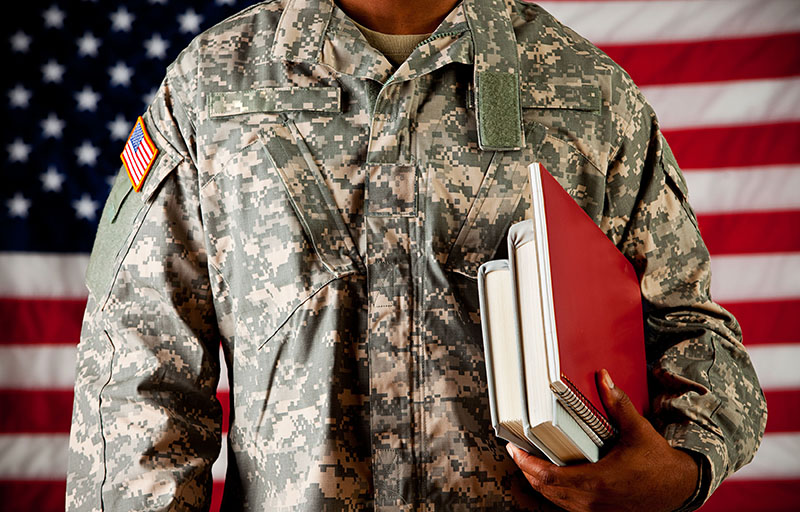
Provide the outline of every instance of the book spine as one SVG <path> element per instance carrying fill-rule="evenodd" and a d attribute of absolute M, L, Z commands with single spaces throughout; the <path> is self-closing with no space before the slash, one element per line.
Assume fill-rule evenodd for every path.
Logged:
<path fill-rule="evenodd" d="M 564 410 L 569 414 L 597 447 L 601 448 L 606 444 L 589 426 L 578 413 L 565 403 L 565 400 L 561 398 L 557 393 L 556 398 L 561 405 L 564 406 Z"/>
<path fill-rule="evenodd" d="M 616 435 L 616 430 L 611 424 L 577 388 L 562 372 L 560 382 L 561 386 L 551 386 L 551 388 L 559 400 L 584 429 L 588 428 L 603 442 L 610 440 Z"/>

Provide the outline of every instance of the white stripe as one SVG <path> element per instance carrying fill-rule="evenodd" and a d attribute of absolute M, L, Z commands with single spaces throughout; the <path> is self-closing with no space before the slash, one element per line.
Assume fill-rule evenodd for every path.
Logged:
<path fill-rule="evenodd" d="M 789 479 L 800 479 L 800 433 L 771 433 L 764 436 L 762 443 L 752 462 L 733 475 L 731 479 L 744 480 Z"/>
<path fill-rule="evenodd" d="M 74 388 L 75 368 L 77 354 L 75 345 L 41 344 L 43 345 L 10 345 L 0 346 L 0 388 L 7 389 L 42 390 L 68 390 Z M 221 373 L 217 391 L 229 391 L 229 386 L 223 353 L 220 348 Z"/>
<path fill-rule="evenodd" d="M 128 154 L 128 159 L 132 167 L 135 172 L 135 176 L 137 183 L 141 178 L 142 172 L 141 167 L 135 153 L 130 146 L 127 150 Z"/>
<path fill-rule="evenodd" d="M 751 211 L 800 210 L 800 165 L 790 166 L 774 166 L 704 170 L 686 170 L 685 175 L 690 191 L 690 202 L 695 211 L 700 214 L 717 213 L 739 213 Z"/>
<path fill-rule="evenodd" d="M 224 480 L 227 468 L 227 437 L 223 435 L 219 456 L 212 466 L 212 478 L 215 480 Z"/>
<path fill-rule="evenodd" d="M 16 434 L 12 435 L 0 435 L 0 480 L 60 480 L 66 477 L 68 465 L 69 435 L 64 434 Z M 212 475 L 215 480 L 224 480 L 227 463 L 227 441 L 223 436 L 222 445 L 219 457 L 212 467 Z"/>
<path fill-rule="evenodd" d="M 70 298 L 84 298 L 89 295 L 85 285 L 85 276 L 88 263 L 88 254 L 75 254 L 69 255 L 59 254 L 12 252 L 0 252 L 0 297 L 17 297 L 24 298 L 47 297 Z"/>
<path fill-rule="evenodd" d="M 641 42 L 662 42 L 732 38 L 800 31 L 800 2 L 792 0 L 671 0 L 667 1 L 548 1 L 536 2 L 584 37 L 599 45 Z"/>
<path fill-rule="evenodd" d="M 76 349 L 74 345 L 7 345 L 0 347 L 0 388 L 11 389 L 40 390 L 63 390 L 72 389 L 74 385 L 74 374 L 76 359 Z"/>
<path fill-rule="evenodd" d="M 67 434 L 45 435 L 15 434 L 13 435 L 0 435 L 0 479 L 11 480 L 22 480 L 31 479 L 54 480 L 63 479 L 67 472 L 69 438 Z M 800 434 L 796 433 L 765 434 L 760 448 L 753 461 L 731 477 L 740 480 L 779 479 L 800 478 Z M 227 464 L 227 439 L 223 437 L 221 451 L 212 468 L 213 480 L 223 481 Z"/>
<path fill-rule="evenodd" d="M 48 390 L 69 390 L 74 386 L 74 370 L 76 358 L 76 347 L 69 345 L 10 345 L 0 347 L 0 388 L 9 389 Z M 763 389 L 773 389 L 800 388 L 800 372 L 796 370 L 800 364 L 800 344 L 761 344 L 747 347 L 758 373 Z M 230 391 L 225 364 L 220 350 L 221 366 L 221 373 L 218 391 L 223 392 Z"/>
<path fill-rule="evenodd" d="M 137 151 L 134 155 L 138 162 L 141 169 L 142 175 L 143 175 L 147 168 L 147 163 L 146 158 L 142 155 L 141 151 Z"/>
<path fill-rule="evenodd" d="M 128 167 L 136 182 L 139 178 L 139 172 L 137 168 L 137 163 L 133 157 L 133 153 L 129 144 L 125 149 L 125 158 L 128 164 Z"/>
<path fill-rule="evenodd" d="M 147 144 L 145 140 L 143 140 L 141 145 L 143 154 L 145 155 L 148 160 L 152 157 L 153 153 L 149 145 L 150 144 Z"/>
<path fill-rule="evenodd" d="M 13 480 L 50 480 L 63 479 L 67 472 L 67 467 L 69 436 L 64 434 L 17 434 L 13 435 L 0 435 L 0 479 Z"/>
<path fill-rule="evenodd" d="M 129 151 L 131 160 L 136 168 L 137 178 L 137 183 L 141 179 L 144 169 L 136 151 L 131 147 Z"/>
<path fill-rule="evenodd" d="M 711 283 L 712 298 L 719 303 L 777 299 L 800 298 L 800 253 L 776 253 L 774 254 L 740 255 L 724 255 L 712 256 L 711 261 L 712 278 Z"/>
<path fill-rule="evenodd" d="M 763 389 L 772 390 L 800 389 L 800 344 L 794 343 L 790 344 L 760 344 L 751 346 L 747 349 L 758 375 L 759 381 Z"/>
<path fill-rule="evenodd" d="M 800 77 L 778 79 L 733 81 L 697 84 L 685 84 L 642 87 L 642 91 L 657 113 L 661 127 L 668 130 L 705 127 L 769 123 L 800 120 Z"/>
<path fill-rule="evenodd" d="M 69 390 L 74 386 L 74 370 L 76 358 L 76 347 L 69 345 L 9 345 L 0 347 L 0 388 L 7 389 L 48 390 Z M 747 347 L 763 388 L 771 390 L 780 389 L 800 388 L 800 371 L 796 371 L 800 364 L 800 344 L 760 344 Z M 227 373 L 222 351 L 220 351 L 221 371 L 218 392 L 229 392 Z"/>

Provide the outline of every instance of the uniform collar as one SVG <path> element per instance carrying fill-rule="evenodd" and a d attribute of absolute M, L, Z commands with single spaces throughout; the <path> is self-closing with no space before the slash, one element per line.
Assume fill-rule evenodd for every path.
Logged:
<path fill-rule="evenodd" d="M 511 20 L 514 11 L 513 0 L 464 0 L 453 9 L 427 40 L 420 44 L 403 64 L 395 71 L 384 56 L 370 46 L 359 30 L 333 0 L 287 0 L 275 33 L 272 51 L 273 58 L 296 62 L 308 62 L 326 65 L 343 74 L 373 79 L 381 83 L 409 80 L 454 62 L 473 65 L 479 140 L 480 148 L 490 150 L 518 150 L 524 145 L 519 96 L 519 67 L 516 42 Z"/>

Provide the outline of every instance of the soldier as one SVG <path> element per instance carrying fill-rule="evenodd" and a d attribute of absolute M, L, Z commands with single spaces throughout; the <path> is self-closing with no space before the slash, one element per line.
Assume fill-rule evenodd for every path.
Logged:
<path fill-rule="evenodd" d="M 725 477 L 752 459 L 765 427 L 765 403 L 735 320 L 709 297 L 709 258 L 688 203 L 686 185 L 653 112 L 627 75 L 600 51 L 535 5 L 500 0 L 380 1 L 281 0 L 257 4 L 200 35 L 169 68 L 155 100 L 140 120 L 123 154 L 124 164 L 104 210 L 86 278 L 90 292 L 79 350 L 67 495 L 69 510 L 203 510 L 210 504 L 211 466 L 221 447 L 221 408 L 216 396 L 221 341 L 231 387 L 224 509 L 537 510 L 594 508 L 660 510 L 697 508 Z M 527 206 L 527 164 L 541 161 L 635 267 L 641 277 L 652 400 L 649 421 L 638 415 L 605 373 L 601 393 L 622 431 L 620 443 L 598 464 L 559 468 L 516 451 L 512 460 L 490 427 L 475 278 L 479 264 L 495 257 L 510 224 L 523 218 Z"/>

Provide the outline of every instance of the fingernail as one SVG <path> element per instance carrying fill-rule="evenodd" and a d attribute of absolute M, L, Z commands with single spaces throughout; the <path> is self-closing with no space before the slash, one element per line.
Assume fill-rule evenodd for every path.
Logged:
<path fill-rule="evenodd" d="M 510 456 L 514 459 L 514 452 L 512 448 L 512 446 L 510 443 L 506 445 L 506 448 Z"/>
<path fill-rule="evenodd" d="M 603 379 L 606 386 L 610 389 L 614 389 L 615 386 L 607 370 L 603 369 Z"/>

